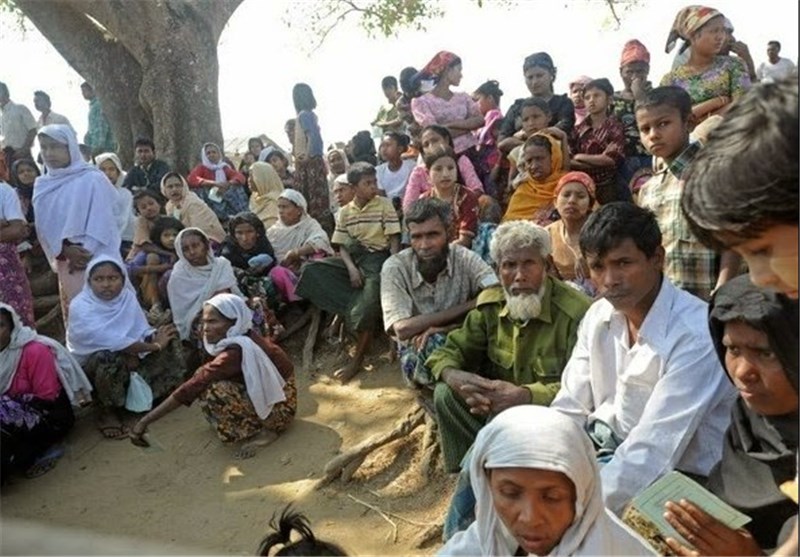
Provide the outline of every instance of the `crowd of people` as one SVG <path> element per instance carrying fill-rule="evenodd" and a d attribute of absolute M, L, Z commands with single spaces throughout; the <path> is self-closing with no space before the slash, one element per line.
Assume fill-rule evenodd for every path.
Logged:
<path fill-rule="evenodd" d="M 649 80 L 650 53 L 640 39 L 623 44 L 618 91 L 607 77 L 578 76 L 563 94 L 555 92 L 556 64 L 546 51 L 526 56 L 521 67 L 530 97 L 516 100 L 503 115 L 499 82 L 487 80 L 470 94 L 460 91 L 463 61 L 454 52 L 440 51 L 420 70 L 410 66 L 380 81 L 386 101 L 371 124 L 384 131 L 377 151 L 368 131 L 325 148 L 313 90 L 301 82 L 292 91 L 296 114 L 285 124 L 290 150 L 252 137 L 244 154 L 228 154 L 214 141 L 199 145 L 198 164 L 187 173 L 160 159 L 151 138 L 135 140 L 135 166 L 124 169 L 99 101 L 87 83 L 82 90 L 91 107 L 84 145 L 42 90 L 33 95 L 39 122 L 0 85 L 4 155 L 0 169 L 0 419 L 2 427 L 2 478 L 43 475 L 57 463 L 75 418 L 73 407 L 93 403 L 102 436 L 148 446 L 148 432 L 165 415 L 196 400 L 221 441 L 236 446 L 235 457 L 249 458 L 289 428 L 298 406 L 293 357 L 281 347 L 289 307 L 316 308 L 353 335 L 353 357 L 331 374 L 343 383 L 357 376 L 376 337 L 389 336 L 405 383 L 427 401 L 437 424 L 444 469 L 459 476 L 444 526 L 443 555 L 646 555 L 657 549 L 621 520 L 634 497 L 668 472 L 679 470 L 752 519 L 744 528 L 733 529 L 685 498 L 667 503 L 664 516 L 679 536 L 661 541 L 677 555 L 759 554 L 797 551 L 798 369 L 798 90 L 796 70 L 773 40 L 759 69 L 723 14 L 710 7 L 690 6 L 677 13 L 665 47 L 668 54 L 683 39 L 673 68 L 654 87 Z M 65 343 L 38 334 L 30 276 L 37 263 L 57 277 Z M 305 518 L 287 511 L 280 521 L 280 535 L 261 548 L 288 542 L 292 527 L 314 542 Z M 30 150 L 38 137 L 39 160 Z"/>

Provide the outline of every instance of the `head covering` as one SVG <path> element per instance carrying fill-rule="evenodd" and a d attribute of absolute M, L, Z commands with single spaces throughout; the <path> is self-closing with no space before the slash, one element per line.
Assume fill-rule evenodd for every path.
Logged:
<path fill-rule="evenodd" d="M 667 53 L 671 52 L 674 48 L 679 37 L 688 43 L 683 48 L 687 46 L 693 34 L 705 24 L 712 19 L 723 14 L 716 9 L 704 6 L 696 5 L 692 5 L 684 8 L 679 11 L 676 16 L 666 42 L 665 51 Z"/>
<path fill-rule="evenodd" d="M 91 398 L 89 394 L 92 390 L 91 384 L 79 364 L 64 346 L 51 338 L 39 334 L 31 328 L 25 326 L 12 306 L 0 302 L 0 308 L 7 310 L 11 315 L 13 327 L 9 344 L 0 353 L 0 394 L 5 393 L 9 388 L 18 369 L 24 347 L 29 343 L 35 341 L 47 346 L 55 358 L 58 377 L 71 403 L 76 405 L 80 402 L 88 402 Z"/>
<path fill-rule="evenodd" d="M 230 262 L 223 257 L 215 257 L 210 247 L 206 265 L 196 267 L 190 264 L 184 256 L 181 243 L 187 233 L 199 234 L 209 240 L 205 233 L 198 228 L 186 228 L 179 233 L 175 241 L 175 249 L 179 258 L 174 266 L 167 285 L 168 296 L 173 315 L 173 320 L 178 330 L 181 341 L 189 338 L 191 331 L 192 322 L 202 308 L 203 303 L 216 293 L 226 290 L 230 290 L 236 294 L 240 294 L 236 279 Z"/>
<path fill-rule="evenodd" d="M 420 74 L 430 77 L 438 78 L 453 64 L 459 60 L 459 57 L 454 53 L 447 51 L 439 51 L 426 65 L 421 71 Z"/>
<path fill-rule="evenodd" d="M 276 147 L 270 145 L 263 148 L 259 154 L 258 162 L 266 162 L 269 156 L 273 153 L 277 151 Z"/>
<path fill-rule="evenodd" d="M 577 77 L 568 83 L 568 88 L 571 89 L 573 85 L 578 84 L 582 85 L 583 86 L 587 84 L 585 83 L 591 82 L 593 78 L 590 77 L 585 75 L 582 75 Z"/>
<path fill-rule="evenodd" d="M 67 146 L 71 162 L 64 168 L 47 168 L 47 174 L 37 177 L 34 188 L 33 203 L 36 214 L 41 217 L 36 223 L 38 239 L 54 271 L 56 257 L 60 254 L 64 240 L 88 236 L 98 244 L 95 254 L 104 253 L 108 255 L 118 253 L 121 241 L 113 209 L 116 199 L 115 190 L 103 173 L 82 158 L 74 130 L 70 126 L 54 124 L 42 127 L 39 133 Z"/>
<path fill-rule="evenodd" d="M 155 331 L 149 324 L 137 298 L 136 292 L 127 275 L 125 265 L 118 259 L 105 256 L 94 257 L 87 267 L 83 290 L 70 302 L 66 341 L 66 346 L 79 362 L 85 362 L 91 354 L 100 351 L 120 352 L 136 342 L 141 342 Z M 92 271 L 98 266 L 105 263 L 110 263 L 116 266 L 123 278 L 123 286 L 120 294 L 112 300 L 103 300 L 92 291 L 91 284 Z"/>
<path fill-rule="evenodd" d="M 650 62 L 650 53 L 643 43 L 635 39 L 633 39 L 626 42 L 623 48 L 621 58 L 620 65 L 621 67 L 634 62 L 643 62 L 649 64 Z"/>
<path fill-rule="evenodd" d="M 286 225 L 280 220 L 267 230 L 267 235 L 272 245 L 279 262 L 283 260 L 290 250 L 297 249 L 309 244 L 317 251 L 324 252 L 329 255 L 333 255 L 333 250 L 327 235 L 318 222 L 307 214 L 307 202 L 301 193 L 296 190 L 286 189 L 279 197 L 289 200 L 301 209 L 303 214 L 298 222 L 292 225 Z"/>
<path fill-rule="evenodd" d="M 506 468 L 532 468 L 564 473 L 574 485 L 576 495 L 574 520 L 549 555 L 553 556 L 604 555 L 655 555 L 646 542 L 629 530 L 604 507 L 599 472 L 592 443 L 584 431 L 570 418 L 554 409 L 535 405 L 520 405 L 502 412 L 480 430 L 473 447 L 473 451 L 468 463 L 471 484 L 476 498 L 476 520 L 467 530 L 454 535 L 440 551 L 439 555 L 479 555 L 510 556 L 515 554 L 518 544 L 513 535 L 502 522 L 493 505 L 487 469 Z"/>
<path fill-rule="evenodd" d="M 119 173 L 118 179 L 114 184 L 117 188 L 121 188 L 124 182 L 127 173 L 123 170 L 122 164 L 119 158 L 115 153 L 108 152 L 95 156 L 95 162 L 97 167 L 99 170 L 102 163 L 108 160 L 112 161 L 116 167 Z"/>
<path fill-rule="evenodd" d="M 543 181 L 539 181 L 530 176 L 523 180 L 513 193 L 503 220 L 533 220 L 537 212 L 553 203 L 555 196 L 554 191 L 558 182 L 564 174 L 562 149 L 560 141 L 545 133 L 539 132 L 533 136 L 541 136 L 547 139 L 550 145 L 551 165 L 550 173 Z"/>
<path fill-rule="evenodd" d="M 570 171 L 562 176 L 555 187 L 554 193 L 554 197 L 557 197 L 562 188 L 568 183 L 576 182 L 579 183 L 585 187 L 592 201 L 596 198 L 596 187 L 592 178 L 586 173 L 579 171 Z"/>
<path fill-rule="evenodd" d="M 795 478 L 797 469 L 796 453 L 798 445 L 798 410 L 786 416 L 763 416 L 750 409 L 742 399 L 738 398 L 733 408 L 730 426 L 725 434 L 722 460 L 710 473 L 708 487 L 714 494 L 755 519 L 752 529 L 762 547 L 775 547 L 779 529 L 790 516 L 796 515 L 797 507 L 777 489 L 780 484 Z M 752 284 L 748 275 L 742 275 L 722 285 L 711 300 L 709 321 L 712 340 L 721 363 L 725 366 L 726 348 L 723 344 L 725 324 L 732 321 L 742 321 L 766 334 L 771 350 L 775 353 L 797 396 L 798 388 L 798 352 L 800 348 L 797 332 L 800 321 L 797 302 L 771 290 L 758 288 Z"/>
<path fill-rule="evenodd" d="M 258 216 L 251 212 L 243 212 L 235 215 L 229 220 L 228 227 L 230 233 L 222 244 L 221 253 L 235 268 L 246 269 L 250 268 L 249 261 L 252 257 L 265 254 L 274 259 L 274 251 L 266 235 L 266 229 L 263 222 Z M 236 227 L 244 223 L 250 224 L 254 228 L 257 237 L 255 245 L 250 250 L 244 250 L 237 242 L 235 236 Z"/>
<path fill-rule="evenodd" d="M 251 165 L 250 170 L 253 186 L 249 203 L 250 210 L 260 218 L 266 229 L 278 220 L 277 200 L 284 187 L 280 177 L 272 166 L 265 162 L 256 162 Z"/>
<path fill-rule="evenodd" d="M 555 74 L 556 70 L 551 56 L 546 52 L 538 52 L 528 56 L 524 59 L 523 68 L 540 67 L 545 69 L 552 74 Z"/>
<path fill-rule="evenodd" d="M 163 196 L 168 199 L 165 206 L 165 214 L 180 220 L 186 227 L 196 227 L 202 230 L 205 235 L 218 243 L 223 242 L 226 236 L 225 232 L 217 216 L 210 208 L 198 195 L 191 191 L 185 178 L 177 172 L 169 172 L 164 175 L 161 180 L 160 190 Z M 166 180 L 173 177 L 178 177 L 182 184 L 183 198 L 177 203 L 167 197 L 165 188 Z"/>
<path fill-rule="evenodd" d="M 19 166 L 24 165 L 29 166 L 35 169 L 36 178 L 42 175 L 35 161 L 31 159 L 20 159 L 13 162 L 10 171 L 10 183 L 20 194 L 29 199 L 31 199 L 33 195 L 33 184 L 27 185 L 23 185 L 19 180 Z"/>
<path fill-rule="evenodd" d="M 206 351 L 210 354 L 216 356 L 229 346 L 238 345 L 242 350 L 242 371 L 247 392 L 257 414 L 262 420 L 267 418 L 275 404 L 286 400 L 283 388 L 285 383 L 277 368 L 264 351 L 247 334 L 252 329 L 253 313 L 247 306 L 242 298 L 232 294 L 222 293 L 213 297 L 204 304 L 212 306 L 225 317 L 236 321 L 227 332 L 226 337 L 215 344 L 211 344 L 203 340 Z"/>
<path fill-rule="evenodd" d="M 224 169 L 229 166 L 224 160 L 224 152 L 216 143 L 208 142 L 203 144 L 201 151 L 201 164 L 208 169 L 214 171 L 215 175 L 214 181 L 218 182 L 226 182 L 227 180 Z M 214 146 L 220 152 L 220 159 L 218 163 L 211 163 L 207 156 L 205 151 L 208 146 Z"/>
<path fill-rule="evenodd" d="M 346 150 L 342 147 L 331 146 L 326 153 L 325 157 L 326 165 L 328 169 L 328 176 L 327 176 L 329 185 L 332 189 L 335 178 L 337 175 L 333 173 L 329 163 L 328 162 L 328 158 L 332 153 L 336 152 L 340 154 L 343 159 L 345 167 L 344 175 L 348 170 L 350 165 Z"/>

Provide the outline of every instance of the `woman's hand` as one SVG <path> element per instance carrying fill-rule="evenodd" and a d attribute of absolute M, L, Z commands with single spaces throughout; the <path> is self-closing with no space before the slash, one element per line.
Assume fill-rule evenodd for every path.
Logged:
<path fill-rule="evenodd" d="M 153 342 L 159 345 L 161 350 L 165 349 L 171 341 L 172 339 L 177 338 L 177 328 L 172 324 L 166 324 L 168 325 L 163 325 L 158 328 L 154 337 Z"/>
<path fill-rule="evenodd" d="M 143 418 L 132 427 L 129 433 L 129 437 L 131 441 L 134 445 L 139 447 L 146 448 L 150 446 L 149 442 L 143 437 L 147 431 L 147 424 Z"/>
<path fill-rule="evenodd" d="M 283 266 L 290 267 L 298 266 L 301 262 L 301 257 L 296 250 L 289 250 L 286 254 L 282 263 Z"/>
<path fill-rule="evenodd" d="M 750 533 L 743 529 L 735 530 L 726 526 L 694 504 L 686 500 L 682 500 L 678 503 L 672 502 L 666 503 L 664 517 L 684 539 L 694 546 L 694 551 L 673 538 L 667 538 L 666 543 L 680 556 L 757 556 L 765 555 Z"/>
<path fill-rule="evenodd" d="M 80 245 L 73 244 L 69 244 L 62 249 L 61 255 L 67 259 L 69 272 L 71 273 L 85 270 L 92 257 L 92 253 L 91 253 Z"/>

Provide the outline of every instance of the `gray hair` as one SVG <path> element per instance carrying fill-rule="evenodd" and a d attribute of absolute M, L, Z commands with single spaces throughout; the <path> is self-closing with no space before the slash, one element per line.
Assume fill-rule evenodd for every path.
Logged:
<path fill-rule="evenodd" d="M 495 264 L 500 264 L 503 254 L 510 250 L 529 248 L 534 248 L 543 259 L 551 254 L 551 243 L 548 231 L 541 227 L 529 221 L 515 220 L 499 225 L 492 237 L 490 244 L 490 255 Z"/>

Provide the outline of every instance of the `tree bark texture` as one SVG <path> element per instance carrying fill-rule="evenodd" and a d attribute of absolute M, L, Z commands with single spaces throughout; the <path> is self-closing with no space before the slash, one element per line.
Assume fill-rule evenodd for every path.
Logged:
<path fill-rule="evenodd" d="M 152 137 L 156 145 L 158 157 L 167 161 L 176 169 L 185 173 L 198 162 L 202 144 L 209 141 L 223 143 L 219 108 L 217 42 L 227 21 L 243 0 L 13 0 L 17 6 L 55 47 L 72 67 L 93 86 L 119 144 L 118 152 L 126 166 L 132 163 L 134 140 L 140 136 Z"/>

